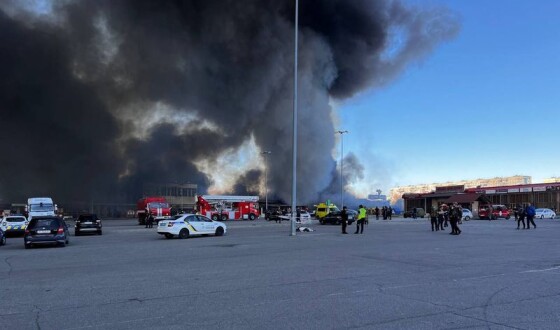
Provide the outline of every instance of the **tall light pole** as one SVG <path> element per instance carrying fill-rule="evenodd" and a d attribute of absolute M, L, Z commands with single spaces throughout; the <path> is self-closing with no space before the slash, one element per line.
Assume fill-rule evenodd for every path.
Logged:
<path fill-rule="evenodd" d="M 271 151 L 262 151 L 261 154 L 263 154 L 265 158 L 265 212 L 268 211 L 268 188 L 267 190 L 268 182 L 267 178 L 268 162 L 268 157 L 266 157 L 272 153 Z"/>
<path fill-rule="evenodd" d="M 291 222 L 291 231 L 290 235 L 295 237 L 296 233 L 296 228 L 295 224 L 296 218 L 296 187 L 297 151 L 297 105 L 298 93 L 297 95 L 298 87 L 298 20 L 299 12 L 298 14 L 299 1 L 295 0 L 295 41 L 294 45 L 295 50 L 294 55 L 294 87 L 293 110 L 293 152 L 292 156 L 293 160 L 292 165 L 292 199 L 291 203 L 292 207 Z"/>
<path fill-rule="evenodd" d="M 344 131 L 340 130 L 339 130 L 334 133 L 340 134 L 341 138 L 341 146 L 340 165 L 340 175 L 341 203 L 341 209 L 343 208 L 344 204 L 343 205 L 344 200 L 343 193 L 344 193 L 343 184 L 343 134 L 349 133 L 349 131 L 345 130 Z"/>

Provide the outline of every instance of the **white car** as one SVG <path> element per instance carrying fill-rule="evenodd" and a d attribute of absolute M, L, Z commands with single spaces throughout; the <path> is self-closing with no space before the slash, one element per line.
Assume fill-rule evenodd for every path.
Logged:
<path fill-rule="evenodd" d="M 296 222 L 298 223 L 307 224 L 311 222 L 311 216 L 308 212 L 304 211 L 301 211 L 299 217 L 296 217 Z M 280 215 L 279 217 L 280 219 L 289 221 L 291 218 L 291 214 L 287 214 L 285 215 Z"/>
<path fill-rule="evenodd" d="M 157 228 L 157 233 L 163 235 L 169 239 L 176 236 L 182 239 L 187 238 L 190 236 L 212 234 L 216 236 L 221 236 L 225 234 L 227 230 L 226 226 L 224 223 L 212 220 L 211 219 L 201 215 L 189 214 L 184 214 L 182 215 L 178 215 L 172 218 L 159 221 Z"/>
<path fill-rule="evenodd" d="M 535 210 L 535 218 L 540 219 L 548 218 L 553 219 L 556 217 L 556 213 L 552 210 L 547 208 L 539 208 Z"/>
<path fill-rule="evenodd" d="M 462 220 L 467 221 L 468 221 L 473 218 L 472 212 L 468 209 L 463 208 L 462 211 Z"/>
<path fill-rule="evenodd" d="M 19 215 L 13 215 L 11 216 L 6 216 L 1 220 L 0 225 L 3 231 L 7 234 L 24 234 L 26 228 L 29 222 L 25 216 Z"/>

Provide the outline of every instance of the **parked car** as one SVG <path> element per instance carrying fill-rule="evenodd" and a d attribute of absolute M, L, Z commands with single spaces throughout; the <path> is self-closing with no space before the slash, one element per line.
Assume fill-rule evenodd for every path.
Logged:
<path fill-rule="evenodd" d="M 311 219 L 311 217 L 309 213 L 305 211 L 301 211 L 300 213 L 299 211 L 299 216 L 296 215 L 296 222 L 299 223 L 309 223 L 309 222 Z M 291 215 L 290 213 L 286 213 L 286 214 L 278 216 L 281 220 L 285 220 L 289 221 L 291 219 Z"/>
<path fill-rule="evenodd" d="M 75 222 L 75 236 L 78 236 L 84 233 L 93 233 L 98 235 L 102 235 L 102 221 L 98 218 L 96 214 L 83 214 L 79 215 Z"/>
<path fill-rule="evenodd" d="M 422 208 L 416 208 L 416 216 L 422 218 L 424 218 L 426 213 L 425 214 L 425 210 Z M 413 216 L 413 209 L 411 209 L 409 210 L 404 212 L 403 215 L 404 218 L 412 218 Z"/>
<path fill-rule="evenodd" d="M 4 232 L 0 227 L 0 246 L 2 246 L 6 244 L 6 237 Z"/>
<path fill-rule="evenodd" d="M 328 214 L 319 220 L 320 224 L 324 225 L 325 224 L 341 225 L 342 221 L 341 211 L 333 211 Z M 355 220 L 355 216 L 352 212 L 348 212 L 348 225 L 352 224 Z"/>
<path fill-rule="evenodd" d="M 547 208 L 539 208 L 535 210 L 535 218 L 540 219 L 548 218 L 553 219 L 556 217 L 556 213 L 552 210 Z"/>
<path fill-rule="evenodd" d="M 463 208 L 462 211 L 462 220 L 467 221 L 471 220 L 473 218 L 473 214 L 472 213 L 469 209 Z"/>
<path fill-rule="evenodd" d="M 11 215 L 3 218 L 0 222 L 0 226 L 4 232 L 5 235 L 23 235 L 28 224 L 28 221 L 26 217 L 22 215 Z"/>
<path fill-rule="evenodd" d="M 225 234 L 227 229 L 225 224 L 221 222 L 213 220 L 201 215 L 185 214 L 175 216 L 171 219 L 160 220 L 160 221 L 157 227 L 157 233 L 166 237 L 166 238 L 170 239 L 176 236 L 181 239 L 187 238 L 193 235 L 205 235 L 212 234 L 216 236 L 221 236 Z"/>
<path fill-rule="evenodd" d="M 504 218 L 507 220 L 511 218 L 511 213 L 509 209 L 504 205 L 480 205 L 478 213 L 479 219 L 483 219 L 494 220 L 500 218 Z"/>
<path fill-rule="evenodd" d="M 33 247 L 34 245 L 55 244 L 63 247 L 69 243 L 69 231 L 67 226 L 63 219 L 53 216 L 49 216 L 45 217 L 33 217 L 25 231 L 24 238 L 24 245 L 26 249 Z"/>

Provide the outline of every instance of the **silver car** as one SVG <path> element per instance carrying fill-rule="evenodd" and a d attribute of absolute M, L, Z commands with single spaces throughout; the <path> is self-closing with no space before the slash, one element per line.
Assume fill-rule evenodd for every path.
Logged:
<path fill-rule="evenodd" d="M 468 209 L 464 208 L 462 210 L 462 220 L 467 221 L 468 221 L 473 218 L 472 212 Z"/>
<path fill-rule="evenodd" d="M 539 208 L 535 210 L 535 218 L 540 219 L 548 218 L 553 219 L 556 217 L 556 213 L 552 210 L 547 208 Z"/>

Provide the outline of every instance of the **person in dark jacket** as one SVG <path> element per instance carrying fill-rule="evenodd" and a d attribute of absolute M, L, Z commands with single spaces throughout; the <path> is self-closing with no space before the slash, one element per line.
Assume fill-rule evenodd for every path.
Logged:
<path fill-rule="evenodd" d="M 449 233 L 453 235 L 457 235 L 461 234 L 461 230 L 459 228 L 458 223 L 462 216 L 462 208 L 456 203 L 455 202 L 452 206 L 451 210 L 449 212 L 449 220 L 451 227 L 451 233 Z"/>
<path fill-rule="evenodd" d="M 438 225 L 440 230 L 443 231 L 444 229 L 444 225 L 443 227 L 444 221 L 445 213 L 443 209 L 443 207 L 440 207 L 437 213 L 437 225 Z"/>
<path fill-rule="evenodd" d="M 347 208 L 348 207 L 344 206 L 341 212 L 342 230 L 342 234 L 348 234 L 346 230 L 347 229 L 348 219 L 348 215 Z"/>
<path fill-rule="evenodd" d="M 146 228 L 153 228 L 154 217 L 153 216 L 150 212 L 146 220 Z"/>
<path fill-rule="evenodd" d="M 531 203 L 529 203 L 525 210 L 526 215 L 527 219 L 527 225 L 526 229 L 530 229 L 530 225 L 532 224 L 534 228 L 535 229 L 536 229 L 536 225 L 534 221 L 534 217 L 536 213 L 535 208 Z"/>
<path fill-rule="evenodd" d="M 378 207 L 377 208 L 376 206 L 375 211 L 376 220 L 379 220 L 379 217 L 380 211 Z"/>
<path fill-rule="evenodd" d="M 439 231 L 439 226 L 437 217 L 438 217 L 437 207 L 432 207 L 430 214 L 431 226 L 432 231 Z"/>
<path fill-rule="evenodd" d="M 526 214 L 525 216 L 525 211 L 520 205 L 516 211 L 517 217 L 517 228 L 519 231 L 520 227 L 520 223 L 524 224 L 523 225 L 523 229 L 527 228 L 526 227 L 525 224 L 525 220 Z"/>

